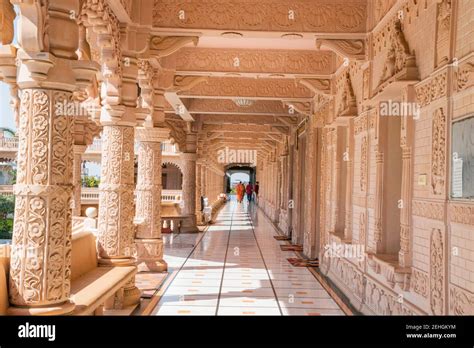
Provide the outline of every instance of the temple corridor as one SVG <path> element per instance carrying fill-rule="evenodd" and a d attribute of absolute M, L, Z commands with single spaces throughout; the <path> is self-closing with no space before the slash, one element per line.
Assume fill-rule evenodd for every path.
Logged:
<path fill-rule="evenodd" d="M 238 204 L 233 198 L 220 212 L 215 223 L 202 234 L 180 234 L 165 237 L 165 257 L 168 262 L 170 277 L 174 277 L 152 314 L 157 315 L 343 315 L 343 312 L 314 276 L 304 267 L 300 268 L 291 266 L 286 258 L 295 257 L 294 251 L 281 251 L 279 245 L 284 243 L 273 238 L 277 233 L 274 227 L 259 209 L 253 204 Z"/>

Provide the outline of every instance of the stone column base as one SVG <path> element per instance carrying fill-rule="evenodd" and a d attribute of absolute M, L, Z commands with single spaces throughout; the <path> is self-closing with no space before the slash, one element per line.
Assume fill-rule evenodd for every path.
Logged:
<path fill-rule="evenodd" d="M 54 316 L 67 315 L 72 314 L 75 308 L 75 304 L 69 301 L 62 304 L 57 304 L 48 306 L 40 307 L 17 307 L 13 306 L 9 307 L 7 311 L 8 315 L 15 316 Z"/>
<path fill-rule="evenodd" d="M 199 233 L 200 231 L 197 226 L 196 220 L 196 216 L 194 215 L 189 216 L 183 217 L 182 226 L 181 224 L 180 231 L 182 233 Z"/>
<path fill-rule="evenodd" d="M 128 284 L 125 285 L 113 298 L 106 302 L 105 309 L 118 309 L 125 308 L 130 306 L 139 305 L 141 297 L 141 292 L 135 285 L 135 277 L 133 277 Z M 99 258 L 99 266 L 116 266 L 114 267 L 135 266 L 135 259 L 131 258 L 115 259 L 109 259 Z"/>
<path fill-rule="evenodd" d="M 135 241 L 137 253 L 137 262 L 138 272 L 166 272 L 168 268 L 167 263 L 163 259 L 163 239 L 136 239 Z"/>

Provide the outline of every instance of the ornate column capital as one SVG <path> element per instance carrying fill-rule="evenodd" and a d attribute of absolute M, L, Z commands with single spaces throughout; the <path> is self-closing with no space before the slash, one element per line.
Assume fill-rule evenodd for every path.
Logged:
<path fill-rule="evenodd" d="M 77 155 L 81 154 L 80 155 L 84 154 L 87 148 L 87 145 L 75 145 L 74 144 L 73 149 L 74 154 L 79 154 Z"/>
<path fill-rule="evenodd" d="M 170 134 L 170 130 L 167 128 L 160 128 L 162 127 L 156 128 L 138 127 L 137 129 L 136 127 L 135 138 L 140 142 L 156 142 L 160 143 L 169 139 Z"/>
<path fill-rule="evenodd" d="M 195 153 L 188 152 L 184 152 L 180 155 L 183 161 L 196 161 L 197 159 L 197 154 Z"/>

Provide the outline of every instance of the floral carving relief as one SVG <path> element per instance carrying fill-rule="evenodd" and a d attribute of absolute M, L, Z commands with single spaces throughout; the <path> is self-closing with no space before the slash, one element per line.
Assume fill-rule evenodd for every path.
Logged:
<path fill-rule="evenodd" d="M 463 65 L 459 68 L 459 72 L 457 72 L 457 87 L 458 91 L 465 89 L 474 85 L 474 63 L 470 62 L 467 62 L 467 63 Z"/>
<path fill-rule="evenodd" d="M 134 180 L 134 128 L 126 126 L 105 126 L 103 131 L 102 166 L 99 202 L 98 243 L 99 254 L 101 258 L 130 257 L 133 252 L 132 247 L 134 235 L 133 226 L 134 206 L 133 202 Z"/>
<path fill-rule="evenodd" d="M 450 310 L 449 314 L 460 315 L 474 315 L 474 295 L 467 291 L 454 286 L 452 286 L 449 292 L 450 306 L 449 304 Z"/>
<path fill-rule="evenodd" d="M 439 229 L 433 229 L 431 233 L 430 250 L 430 307 L 434 315 L 444 315 L 444 309 L 445 299 L 444 288 L 445 281 L 444 272 L 444 265 L 445 261 L 444 254 L 444 240 L 442 231 Z"/>
<path fill-rule="evenodd" d="M 70 296 L 71 234 L 72 162 L 72 140 L 73 118 L 53 114 L 55 103 L 71 97 L 69 93 L 38 89 L 26 90 L 21 92 L 19 132 L 19 154 L 17 184 L 15 191 L 16 196 L 14 232 L 12 242 L 12 249 L 10 273 L 10 287 L 9 294 L 11 303 L 18 305 L 27 305 L 38 306 L 65 302 Z"/>
<path fill-rule="evenodd" d="M 411 289 L 412 291 L 426 298 L 428 298 L 429 294 L 429 278 L 428 274 L 425 273 L 416 269 L 412 269 L 411 279 L 411 283 L 410 281 Z"/>
<path fill-rule="evenodd" d="M 446 96 L 447 90 L 447 83 L 446 85 L 447 73 L 445 72 L 440 74 L 439 74 L 427 82 L 421 85 L 416 87 L 417 100 L 421 107 L 425 107 L 426 106 L 434 101 Z"/>
<path fill-rule="evenodd" d="M 443 194 L 445 186 L 446 166 L 446 117 L 443 108 L 438 108 L 433 115 L 432 128 L 432 141 L 431 176 L 431 183 L 433 194 L 438 195 Z"/>

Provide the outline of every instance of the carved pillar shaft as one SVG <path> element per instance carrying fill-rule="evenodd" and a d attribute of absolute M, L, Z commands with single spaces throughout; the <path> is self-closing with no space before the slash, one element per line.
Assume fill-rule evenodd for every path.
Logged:
<path fill-rule="evenodd" d="M 106 264 L 128 262 L 132 263 L 134 232 L 133 217 L 134 213 L 133 204 L 134 198 L 133 194 L 134 188 L 134 127 L 119 125 L 104 125 L 103 132 L 101 177 L 99 207 L 98 228 L 99 232 L 98 239 L 98 250 L 101 263 Z"/>
<path fill-rule="evenodd" d="M 15 187 L 16 202 L 15 209 L 15 219 L 11 257 L 9 291 L 10 301 L 13 305 L 34 307 L 60 305 L 68 303 L 70 294 L 71 236 L 71 217 L 73 150 L 73 118 L 56 114 L 55 103 L 70 102 L 71 93 L 58 90 L 36 89 L 23 89 L 21 95 L 20 111 L 17 183 Z M 62 309 L 66 312 L 72 310 L 74 306 L 70 305 Z"/>
<path fill-rule="evenodd" d="M 402 267 L 407 267 L 411 265 L 411 217 L 411 203 L 412 173 L 412 156 L 410 147 L 403 147 L 402 160 L 402 197 L 403 206 L 401 210 L 400 248 L 399 255 L 399 262 Z"/>
<path fill-rule="evenodd" d="M 161 233 L 161 198 L 162 184 L 161 182 L 162 170 L 161 164 L 162 160 L 161 142 L 169 137 L 169 131 L 163 128 L 138 128 L 136 131 L 136 138 L 138 142 L 138 174 L 136 192 L 136 215 L 135 219 L 137 224 L 136 237 L 135 242 L 137 254 L 137 263 L 139 271 L 145 271 L 162 272 L 167 270 L 167 265 L 163 258 L 163 243 Z"/>
<path fill-rule="evenodd" d="M 375 204 L 375 212 L 374 241 L 375 248 L 374 252 L 378 253 L 382 252 L 382 232 L 383 234 L 382 225 L 382 217 L 383 201 L 384 163 L 384 153 L 377 150 L 376 155 L 376 181 Z"/>
<path fill-rule="evenodd" d="M 196 164 L 196 188 L 195 205 L 195 209 L 196 219 L 198 224 L 202 224 L 203 223 L 202 219 L 201 206 L 201 198 L 203 195 L 201 182 L 202 180 L 201 175 L 202 177 L 201 167 L 203 166 L 200 164 Z"/>
<path fill-rule="evenodd" d="M 80 145 L 74 145 L 73 174 L 73 183 L 74 185 L 73 196 L 72 215 L 77 217 L 81 216 L 81 199 L 82 177 L 82 156 L 86 150 L 86 146 Z"/>
<path fill-rule="evenodd" d="M 182 153 L 183 167 L 183 179 L 182 190 L 184 205 L 183 209 L 183 213 L 186 217 L 183 223 L 182 231 L 191 232 L 197 232 L 195 209 L 196 209 L 196 153 Z"/>

